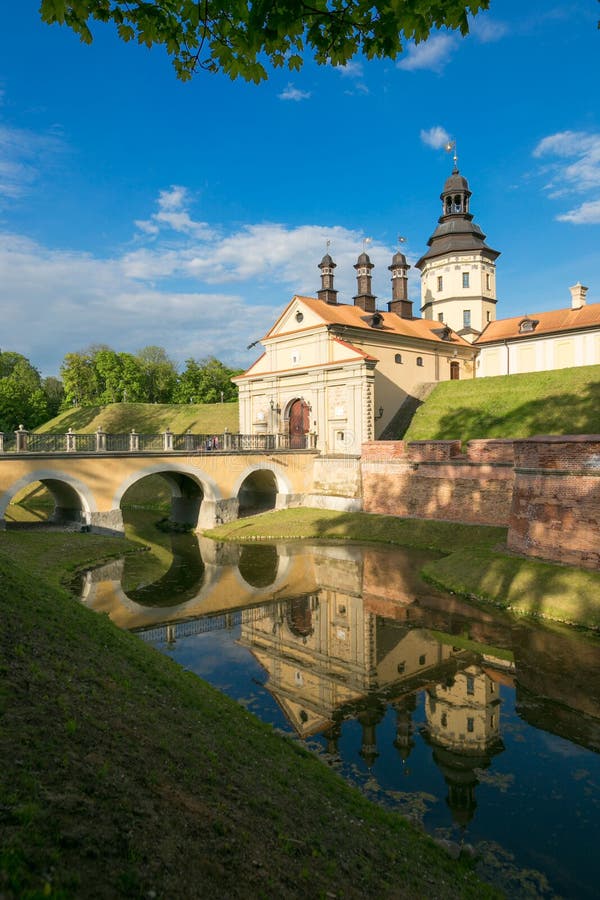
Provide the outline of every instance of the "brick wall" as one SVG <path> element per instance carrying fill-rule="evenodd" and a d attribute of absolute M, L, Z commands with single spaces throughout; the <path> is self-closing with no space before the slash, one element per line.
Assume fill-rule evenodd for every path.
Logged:
<path fill-rule="evenodd" d="M 362 463 L 363 507 L 366 512 L 421 518 L 447 520 L 473 524 L 508 525 L 513 488 L 512 441 L 478 441 L 469 443 L 466 454 L 462 454 L 461 441 L 416 441 L 406 445 L 402 442 L 379 441 L 363 444 Z"/>
<path fill-rule="evenodd" d="M 539 437 L 515 442 L 515 486 L 509 524 L 508 548 L 518 553 L 591 568 L 600 568 L 600 435 L 585 436 Z"/>

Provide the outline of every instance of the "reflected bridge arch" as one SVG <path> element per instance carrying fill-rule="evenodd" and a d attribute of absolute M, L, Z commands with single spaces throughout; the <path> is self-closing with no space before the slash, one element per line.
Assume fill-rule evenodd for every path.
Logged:
<path fill-rule="evenodd" d="M 54 509 L 46 521 L 53 524 L 89 526 L 93 516 L 97 509 L 95 498 L 93 493 L 85 483 L 67 472 L 55 469 L 34 469 L 13 483 L 4 493 L 0 499 L 0 521 L 5 521 L 5 516 L 8 506 L 18 494 L 26 488 L 40 482 L 48 491 L 54 503 Z"/>

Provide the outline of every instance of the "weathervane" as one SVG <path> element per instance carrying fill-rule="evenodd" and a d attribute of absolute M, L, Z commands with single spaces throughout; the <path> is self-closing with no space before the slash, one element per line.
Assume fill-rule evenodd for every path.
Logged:
<path fill-rule="evenodd" d="M 398 244 L 400 245 L 404 243 L 406 243 L 406 237 L 401 235 L 398 235 L 397 238 Z"/>
<path fill-rule="evenodd" d="M 445 145 L 445 149 L 448 153 L 454 151 L 453 154 L 454 167 L 457 168 L 457 159 L 456 140 L 448 140 Z"/>

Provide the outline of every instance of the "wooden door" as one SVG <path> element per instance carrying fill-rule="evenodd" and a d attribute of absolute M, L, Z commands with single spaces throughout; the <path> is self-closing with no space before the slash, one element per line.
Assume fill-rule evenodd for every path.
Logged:
<path fill-rule="evenodd" d="M 456 361 L 452 361 L 450 364 L 450 376 L 451 380 L 459 380 L 460 376 L 460 364 Z"/>
<path fill-rule="evenodd" d="M 307 403 L 300 399 L 296 399 L 290 407 L 289 420 L 290 449 L 306 449 L 306 434 L 310 431 L 309 408 Z"/>

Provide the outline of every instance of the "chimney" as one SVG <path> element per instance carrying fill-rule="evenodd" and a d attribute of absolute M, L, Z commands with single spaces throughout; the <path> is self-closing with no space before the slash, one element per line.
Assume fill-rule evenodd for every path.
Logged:
<path fill-rule="evenodd" d="M 412 302 L 408 298 L 408 281 L 407 274 L 409 266 L 404 255 L 398 251 L 393 255 L 392 264 L 388 267 L 392 274 L 391 278 L 392 284 L 392 299 L 388 304 L 388 311 L 396 314 L 400 317 L 406 319 L 413 319 Z"/>
<path fill-rule="evenodd" d="M 334 288 L 334 269 L 336 265 L 329 254 L 327 253 L 318 265 L 321 271 L 321 288 L 317 294 L 318 299 L 323 301 L 331 305 L 337 305 L 337 292 Z"/>
<path fill-rule="evenodd" d="M 369 313 L 374 313 L 376 310 L 376 298 L 371 292 L 371 271 L 374 267 L 370 260 L 369 256 L 364 252 L 359 255 L 357 262 L 354 266 L 357 273 L 357 294 L 354 298 L 354 305 Z"/>
<path fill-rule="evenodd" d="M 585 305 L 588 288 L 582 285 L 579 281 L 578 283 L 569 289 L 571 294 L 571 309 L 576 310 L 581 308 Z"/>

